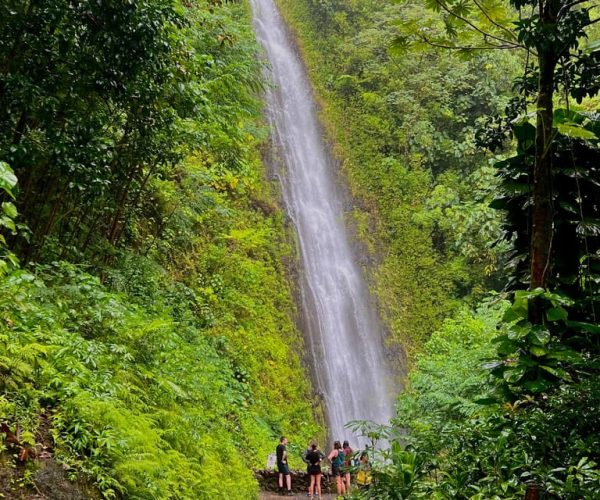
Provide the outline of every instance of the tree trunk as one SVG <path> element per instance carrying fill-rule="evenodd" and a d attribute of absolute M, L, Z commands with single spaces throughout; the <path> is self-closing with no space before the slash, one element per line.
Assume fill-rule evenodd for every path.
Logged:
<path fill-rule="evenodd" d="M 552 240 L 553 222 L 552 193 L 552 153 L 553 85 L 555 64 L 554 60 L 542 60 L 546 57 L 541 54 L 539 92 L 537 102 L 537 117 L 536 148 L 533 181 L 533 202 L 531 248 L 531 288 L 545 287 L 549 273 L 549 264 Z"/>
<path fill-rule="evenodd" d="M 112 246 L 116 246 L 116 237 L 119 225 L 125 206 L 131 185 L 140 167 L 132 167 L 127 177 L 125 184 L 122 188 L 117 198 L 117 204 L 110 228 L 110 229 L 107 235 L 107 239 Z"/>
<path fill-rule="evenodd" d="M 552 163 L 553 149 L 552 145 L 553 137 L 553 101 L 555 73 L 557 62 L 557 55 L 554 48 L 548 43 L 538 48 L 539 81 L 536 108 L 537 117 L 535 147 L 535 161 L 533 175 L 532 227 L 530 246 L 530 289 L 546 288 L 550 274 L 552 243 L 553 236 Z M 541 16 L 543 25 L 555 24 L 556 16 L 554 9 L 554 2 L 551 0 L 545 4 L 541 2 Z M 533 301 L 530 308 L 530 321 L 540 324 L 543 320 L 543 307 L 539 301 Z"/>
<path fill-rule="evenodd" d="M 539 500 L 540 493 L 540 489 L 538 485 L 534 483 L 529 483 L 527 487 L 525 495 L 524 500 Z"/>

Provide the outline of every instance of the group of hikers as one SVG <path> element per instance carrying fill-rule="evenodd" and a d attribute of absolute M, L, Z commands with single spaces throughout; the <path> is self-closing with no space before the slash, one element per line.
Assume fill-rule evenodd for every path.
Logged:
<path fill-rule="evenodd" d="M 310 478 L 308 493 L 309 498 L 321 498 L 321 483 L 322 473 L 321 464 L 326 459 L 331 465 L 331 475 L 335 478 L 337 495 L 342 497 L 350 493 L 352 480 L 352 472 L 356 472 L 356 483 L 359 488 L 366 489 L 370 487 L 371 479 L 369 457 L 367 451 L 356 453 L 350 446 L 348 440 L 342 443 L 335 441 L 331 451 L 326 457 L 316 442 L 312 442 L 302 455 L 302 459 L 307 465 L 307 472 Z M 276 456 L 278 475 L 278 484 L 280 493 L 292 496 L 291 476 L 288 461 L 287 447 L 288 439 L 282 436 L 276 450 Z"/>

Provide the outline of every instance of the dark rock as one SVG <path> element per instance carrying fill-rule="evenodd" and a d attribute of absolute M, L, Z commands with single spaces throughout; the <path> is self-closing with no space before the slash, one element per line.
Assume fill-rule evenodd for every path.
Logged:
<path fill-rule="evenodd" d="M 16 463 L 13 458 L 5 454 L 0 456 L 0 497 L 13 500 L 36 500 L 40 499 L 51 500 L 94 500 L 102 498 L 99 492 L 88 482 L 83 479 L 78 479 L 73 482 L 69 480 L 67 472 L 63 466 L 53 459 L 50 452 L 40 454 L 40 459 L 29 461 L 28 466 Z M 23 480 L 26 471 L 32 471 L 31 480 L 29 485 Z"/>
<path fill-rule="evenodd" d="M 262 491 L 271 492 L 277 492 L 279 488 L 278 483 L 278 473 L 272 469 L 253 470 L 256 479 Z M 291 470 L 292 482 L 292 490 L 295 492 L 307 492 L 310 482 L 310 477 L 305 471 Z M 329 473 L 322 473 L 321 485 L 323 494 L 335 492 L 335 481 Z"/>

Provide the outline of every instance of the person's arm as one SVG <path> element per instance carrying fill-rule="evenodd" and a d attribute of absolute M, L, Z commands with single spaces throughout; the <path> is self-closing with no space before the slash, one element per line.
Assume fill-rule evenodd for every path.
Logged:
<path fill-rule="evenodd" d="M 332 450 L 327 458 L 331 462 L 333 458 L 336 458 L 338 454 L 338 450 L 334 449 L 335 450 Z"/>

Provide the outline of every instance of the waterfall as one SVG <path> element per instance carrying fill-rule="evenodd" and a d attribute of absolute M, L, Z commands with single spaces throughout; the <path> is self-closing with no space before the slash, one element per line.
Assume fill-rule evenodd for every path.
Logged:
<path fill-rule="evenodd" d="M 338 183 L 335 167 L 322 136 L 312 92 L 303 64 L 290 41 L 286 26 L 273 0 L 251 0 L 255 30 L 269 62 L 268 76 L 272 83 L 266 93 L 266 114 L 271 126 L 273 143 L 281 160 L 274 166 L 281 182 L 285 208 L 296 229 L 300 248 L 302 277 L 300 284 L 306 343 L 309 349 L 316 385 L 324 400 L 331 440 L 349 439 L 354 445 L 364 447 L 365 441 L 351 436 L 345 425 L 350 420 L 370 420 L 386 424 L 393 414 L 393 395 L 389 388 L 391 377 L 384 354 L 382 328 L 362 271 L 356 259 L 344 220 L 344 195 Z"/>

